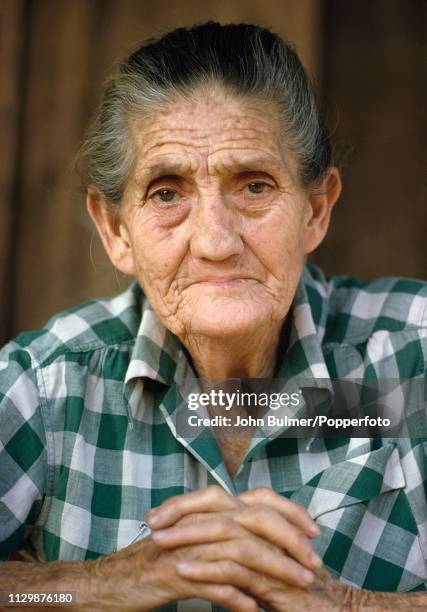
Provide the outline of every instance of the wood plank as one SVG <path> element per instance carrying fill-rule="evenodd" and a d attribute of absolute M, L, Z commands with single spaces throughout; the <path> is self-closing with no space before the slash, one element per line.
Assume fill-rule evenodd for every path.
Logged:
<path fill-rule="evenodd" d="M 25 42 L 25 28 L 23 24 L 24 1 L 19 0 L 4 0 L 0 5 L 0 81 L 1 85 L 0 106 L 0 129 L 1 137 L 0 160 L 0 316 L 0 346 L 13 336 L 12 324 L 14 300 L 14 265 L 16 254 L 16 222 L 19 207 L 17 186 L 18 152 L 20 139 L 19 124 L 22 107 L 20 95 L 22 91 L 22 72 L 21 67 L 22 53 Z"/>
<path fill-rule="evenodd" d="M 383 0 L 354 2 L 350 0 L 331 0 L 326 3 L 328 12 L 325 16 L 325 64 L 323 69 L 325 101 L 329 108 L 329 122 L 343 160 L 343 193 L 334 213 L 329 237 L 313 259 L 331 273 L 357 274 L 366 280 L 383 275 L 391 275 L 427 278 L 427 252 L 425 247 L 427 220 L 425 173 L 426 161 L 426 137 L 425 34 L 423 30 L 423 3 L 416 0 Z"/>

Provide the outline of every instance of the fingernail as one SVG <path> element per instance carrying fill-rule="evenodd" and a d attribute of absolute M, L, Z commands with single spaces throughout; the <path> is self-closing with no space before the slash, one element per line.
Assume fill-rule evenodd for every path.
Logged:
<path fill-rule="evenodd" d="M 314 579 L 314 574 L 310 571 L 305 569 L 301 571 L 301 578 L 304 585 L 308 585 L 312 583 Z"/>
<path fill-rule="evenodd" d="M 162 541 L 166 539 L 167 537 L 167 532 L 163 530 L 161 530 L 153 532 L 151 536 L 154 541 Z"/>
<path fill-rule="evenodd" d="M 191 570 L 191 564 L 190 564 L 187 562 L 183 561 L 179 561 L 178 563 L 177 561 L 176 567 L 178 572 L 187 573 Z"/>
<path fill-rule="evenodd" d="M 313 552 L 312 552 L 310 556 L 310 560 L 312 565 L 317 568 L 320 568 L 323 564 L 323 562 L 321 558 L 317 553 Z"/>

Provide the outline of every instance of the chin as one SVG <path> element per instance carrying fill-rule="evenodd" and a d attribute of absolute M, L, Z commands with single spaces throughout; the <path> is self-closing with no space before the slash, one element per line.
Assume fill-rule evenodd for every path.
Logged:
<path fill-rule="evenodd" d="M 257 328 L 268 320 L 268 317 L 263 315 L 259 308 L 254 311 L 254 309 L 244 305 L 227 303 L 222 305 L 219 304 L 194 309 L 188 319 L 188 325 L 186 326 L 190 334 L 222 338 L 230 338 L 253 333 Z"/>

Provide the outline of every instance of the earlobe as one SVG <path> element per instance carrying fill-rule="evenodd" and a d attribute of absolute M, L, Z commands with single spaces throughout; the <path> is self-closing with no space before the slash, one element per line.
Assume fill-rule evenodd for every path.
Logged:
<path fill-rule="evenodd" d="M 104 247 L 113 265 L 121 272 L 130 276 L 135 276 L 135 269 L 132 248 L 128 232 L 121 219 L 119 209 L 107 202 L 98 190 L 90 188 L 88 191 L 86 200 L 88 212 L 96 227 Z"/>
<path fill-rule="evenodd" d="M 328 171 L 327 175 L 318 188 L 310 193 L 308 197 L 309 198 L 308 215 L 304 230 L 305 238 L 305 254 L 312 252 L 320 245 L 326 234 L 329 226 L 332 209 L 338 199 L 341 192 L 341 181 L 339 172 L 336 167 L 332 167 Z"/>

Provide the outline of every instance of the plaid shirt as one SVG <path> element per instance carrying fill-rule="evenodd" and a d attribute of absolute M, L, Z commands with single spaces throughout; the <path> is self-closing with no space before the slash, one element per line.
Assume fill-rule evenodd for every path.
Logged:
<path fill-rule="evenodd" d="M 55 316 L 42 331 L 22 334 L 0 351 L 0 552 L 4 560 L 20 547 L 42 561 L 94 559 L 130 543 L 147 511 L 170 497 L 217 483 L 233 495 L 258 486 L 266 486 L 306 506 L 322 530 L 314 544 L 327 569 L 348 584 L 372 590 L 401 591 L 427 590 L 426 573 L 427 525 L 427 441 L 414 430 L 405 438 L 342 438 L 285 439 L 277 435 L 253 440 L 237 475 L 230 478 L 214 439 L 182 436 L 176 430 L 177 392 L 194 373 L 179 340 L 161 325 L 137 284 L 133 284 L 124 293 L 110 300 L 95 300 Z M 278 375 L 284 378 L 303 374 L 318 387 L 327 386 L 331 376 L 340 379 L 373 376 L 394 379 L 419 379 L 424 386 L 427 351 L 427 287 L 423 282 L 385 278 L 365 285 L 350 277 L 337 277 L 327 280 L 317 268 L 306 267 L 292 305 L 289 345 Z M 179 602 L 170 609 L 186 610 L 189 602 Z M 212 609 L 211 604 L 201 601 L 198 610 Z"/>

